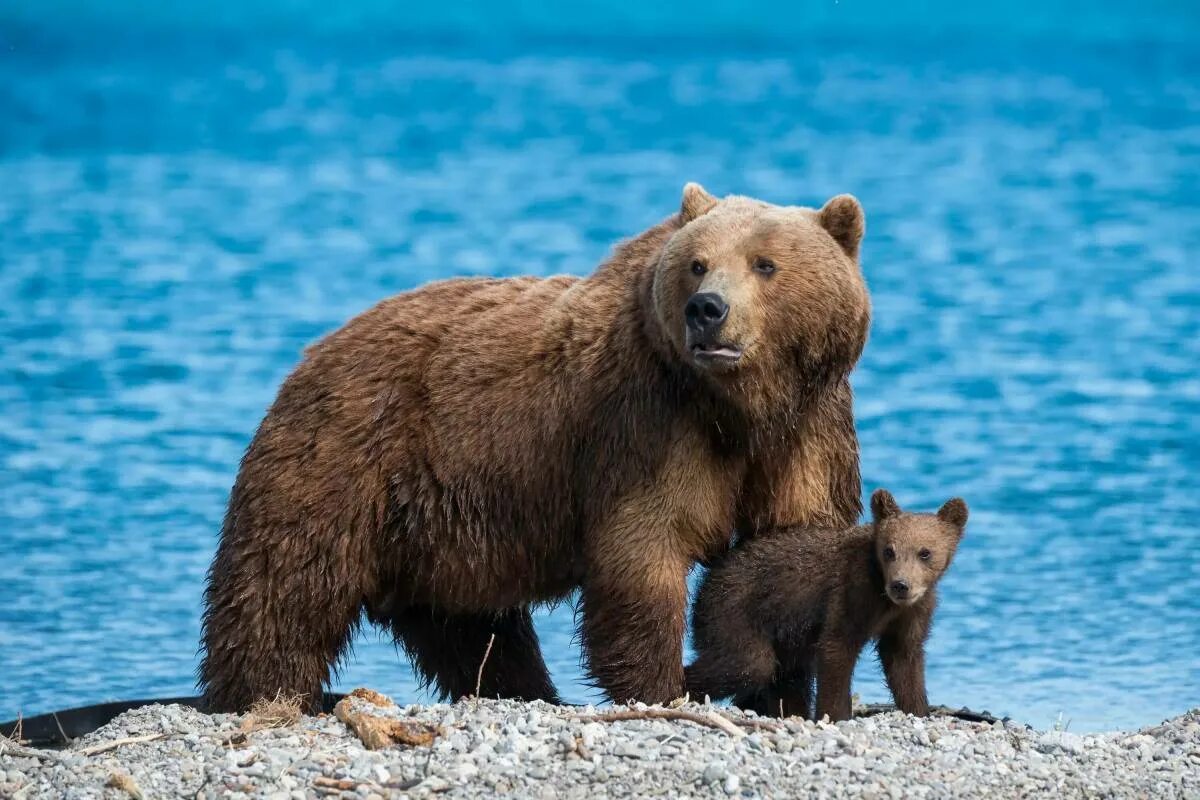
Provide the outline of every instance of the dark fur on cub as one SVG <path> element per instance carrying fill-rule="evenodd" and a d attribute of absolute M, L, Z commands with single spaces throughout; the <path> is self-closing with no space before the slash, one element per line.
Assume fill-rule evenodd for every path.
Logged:
<path fill-rule="evenodd" d="M 452 699 L 471 692 L 490 639 L 495 636 L 479 685 L 481 695 L 556 700 L 530 617 L 531 604 L 558 601 L 581 588 L 582 639 L 591 677 L 613 698 L 665 702 L 683 694 L 682 648 L 689 568 L 723 550 L 734 527 L 747 534 L 782 524 L 849 525 L 860 514 L 858 460 L 848 376 L 865 343 L 870 308 L 857 258 L 864 220 L 857 200 L 841 195 L 819 210 L 774 206 L 745 197 L 716 198 L 690 183 L 679 213 L 633 238 L 588 277 L 450 280 L 388 298 L 314 345 L 284 383 L 245 455 L 233 490 L 207 588 L 200 681 L 213 709 L 242 710 L 261 697 L 302 693 L 314 703 L 363 615 L 392 632 L 424 679 Z"/>
<path fill-rule="evenodd" d="M 947 501 L 936 514 L 903 513 L 890 493 L 880 488 L 872 497 L 873 522 L 847 530 L 790 528 L 740 544 L 709 572 L 701 587 L 694 607 L 694 645 L 699 657 L 686 670 L 687 687 L 693 697 L 735 697 L 735 703 L 769 715 L 811 716 L 813 679 L 817 684 L 815 719 L 827 715 L 835 722 L 851 715 L 851 676 L 862 649 L 874 639 L 897 708 L 915 715 L 928 714 L 924 669 L 924 646 L 936 604 L 935 586 L 949 565 L 965 527 L 969 510 L 960 498 Z"/>

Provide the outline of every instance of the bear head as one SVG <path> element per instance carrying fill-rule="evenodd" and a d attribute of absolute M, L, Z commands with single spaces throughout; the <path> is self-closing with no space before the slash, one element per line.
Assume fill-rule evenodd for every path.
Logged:
<path fill-rule="evenodd" d="M 934 514 L 903 512 L 887 489 L 879 489 L 872 495 L 871 506 L 874 522 L 876 555 L 883 577 L 885 593 L 895 605 L 905 606 L 914 604 L 932 588 L 948 568 L 965 529 L 969 511 L 961 498 L 950 499 Z"/>
<path fill-rule="evenodd" d="M 819 209 L 778 206 L 747 197 L 714 198 L 696 183 L 684 187 L 678 229 L 663 247 L 654 276 L 652 292 L 655 319 L 676 355 L 711 382 L 736 394 L 772 394 L 770 399 L 752 395 L 751 400 L 785 403 L 797 399 L 798 391 L 826 386 L 847 376 L 865 345 L 870 315 L 869 299 L 859 264 L 859 247 L 865 228 L 863 212 L 857 200 L 848 194 L 835 197 Z"/>

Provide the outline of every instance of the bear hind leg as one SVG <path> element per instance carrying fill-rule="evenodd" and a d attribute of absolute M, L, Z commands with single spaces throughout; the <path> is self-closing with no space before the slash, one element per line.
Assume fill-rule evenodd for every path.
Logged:
<path fill-rule="evenodd" d="M 733 696 L 738 707 L 755 708 L 770 686 L 775 670 L 775 656 L 768 643 L 762 642 L 740 642 L 741 647 L 704 651 L 694 662 L 685 669 L 685 684 L 691 699 L 700 702 L 707 696 L 714 700 Z"/>
<path fill-rule="evenodd" d="M 560 700 L 543 659 L 529 608 L 517 608 L 491 613 L 447 613 L 425 606 L 407 608 L 392 617 L 392 628 L 398 642 L 403 647 L 424 684 L 435 688 L 440 699 L 453 701 L 477 693 L 482 697 L 546 701 L 557 705 Z"/>

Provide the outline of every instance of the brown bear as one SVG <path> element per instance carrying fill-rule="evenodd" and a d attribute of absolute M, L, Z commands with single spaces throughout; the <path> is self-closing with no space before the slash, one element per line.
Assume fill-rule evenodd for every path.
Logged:
<path fill-rule="evenodd" d="M 283 385 L 242 460 L 207 583 L 199 679 L 212 709 L 233 710 L 281 692 L 302 694 L 314 705 L 362 616 L 390 630 L 425 682 L 450 699 L 472 693 L 485 650 L 492 643 L 478 690 L 482 695 L 556 701 L 530 617 L 531 604 L 561 601 L 577 589 L 588 674 L 612 699 L 663 702 L 684 694 L 683 648 L 689 568 L 724 549 L 735 527 L 744 537 L 776 525 L 851 525 L 860 513 L 858 455 L 848 377 L 866 342 L 870 304 L 857 258 L 865 224 L 858 201 L 843 194 L 816 211 L 733 196 L 720 200 L 689 183 L 678 213 L 623 244 L 589 277 L 445 280 L 387 299 L 313 345 Z"/>
<path fill-rule="evenodd" d="M 880 488 L 872 497 L 873 523 L 846 530 L 791 527 L 741 543 L 715 564 L 701 584 L 693 610 L 693 642 L 698 657 L 686 670 L 687 687 L 693 697 L 735 697 L 735 703 L 768 715 L 811 716 L 813 678 L 817 686 L 815 717 L 839 721 L 851 717 L 851 677 L 861 650 L 874 639 L 889 687 L 899 710 L 916 715 L 928 714 L 924 672 L 924 645 L 936 605 L 935 586 L 950 564 L 966 524 L 969 510 L 960 498 L 949 499 L 936 514 L 903 513 L 890 493 Z"/>

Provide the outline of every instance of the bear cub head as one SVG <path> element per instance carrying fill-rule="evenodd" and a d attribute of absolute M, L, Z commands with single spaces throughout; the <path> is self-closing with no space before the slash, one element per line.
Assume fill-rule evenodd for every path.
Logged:
<path fill-rule="evenodd" d="M 718 199 L 693 182 L 684 187 L 678 228 L 664 247 L 656 268 L 652 290 L 655 315 L 664 335 L 680 358 L 718 385 L 746 377 L 747 383 L 779 378 L 808 385 L 848 374 L 865 345 L 870 314 L 869 299 L 859 264 L 859 247 L 865 228 L 863 209 L 852 195 L 838 195 L 819 209 L 778 206 L 739 195 Z"/>
<path fill-rule="evenodd" d="M 882 573 L 886 595 L 896 606 L 910 606 L 922 598 L 937 582 L 949 566 L 964 532 L 968 516 L 967 504 L 960 498 L 949 499 L 935 514 L 903 512 L 890 492 L 879 488 L 871 497 L 876 557 Z"/>

